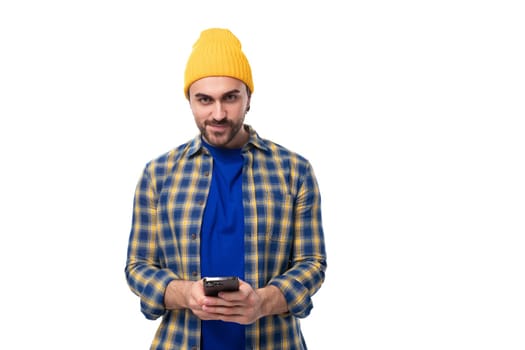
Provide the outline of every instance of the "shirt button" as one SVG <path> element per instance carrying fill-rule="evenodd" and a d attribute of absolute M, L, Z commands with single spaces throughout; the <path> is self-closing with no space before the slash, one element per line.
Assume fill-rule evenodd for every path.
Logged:
<path fill-rule="evenodd" d="M 197 272 L 195 271 L 193 271 L 192 274 L 192 276 L 195 276 L 193 277 L 197 276 Z"/>
<path fill-rule="evenodd" d="M 204 176 L 207 176 L 205 177 L 209 176 L 209 172 L 207 170 L 205 173 L 204 171 Z"/>
<path fill-rule="evenodd" d="M 196 234 L 192 234 L 191 237 L 192 240 L 195 240 L 197 236 Z"/>

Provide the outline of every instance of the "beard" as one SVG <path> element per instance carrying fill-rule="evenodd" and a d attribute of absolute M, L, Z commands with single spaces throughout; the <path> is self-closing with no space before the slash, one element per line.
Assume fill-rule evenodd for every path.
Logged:
<path fill-rule="evenodd" d="M 199 128 L 200 132 L 202 136 L 207 142 L 213 146 L 227 148 L 232 146 L 232 142 L 242 129 L 244 118 L 243 118 L 236 123 L 229 119 L 224 119 L 220 121 L 205 121 Z M 220 127 L 216 129 L 213 127 Z"/>

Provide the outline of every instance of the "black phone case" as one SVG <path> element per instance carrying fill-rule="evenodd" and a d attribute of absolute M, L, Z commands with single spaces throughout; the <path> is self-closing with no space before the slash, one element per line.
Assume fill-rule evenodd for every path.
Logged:
<path fill-rule="evenodd" d="M 208 277 L 203 279 L 204 289 L 205 295 L 210 296 L 217 296 L 220 291 L 237 291 L 239 288 L 239 281 L 237 277 Z"/>

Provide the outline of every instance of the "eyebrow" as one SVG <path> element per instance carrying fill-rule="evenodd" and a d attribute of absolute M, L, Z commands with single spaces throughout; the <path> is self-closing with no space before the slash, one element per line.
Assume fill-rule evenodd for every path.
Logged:
<path fill-rule="evenodd" d="M 223 94 L 222 95 L 221 97 L 227 96 L 228 95 L 241 93 L 239 89 L 234 89 L 229 91 L 228 91 Z M 202 93 L 197 93 L 193 96 L 196 98 L 208 98 L 213 99 L 213 97 L 209 95 Z"/>

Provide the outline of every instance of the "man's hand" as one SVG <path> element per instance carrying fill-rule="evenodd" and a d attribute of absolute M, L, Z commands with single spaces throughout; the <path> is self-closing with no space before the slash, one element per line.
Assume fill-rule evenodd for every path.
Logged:
<path fill-rule="evenodd" d="M 235 322 L 241 324 L 250 324 L 262 317 L 274 314 L 278 314 L 287 312 L 287 305 L 284 296 L 276 286 L 269 286 L 255 290 L 247 283 L 240 280 L 239 290 L 234 292 L 220 292 L 218 297 L 212 297 L 206 296 L 198 301 L 201 306 L 200 310 L 191 309 L 201 320 L 220 320 L 230 322 Z"/>
<path fill-rule="evenodd" d="M 202 320 L 220 320 L 228 322 L 235 322 L 241 324 L 250 324 L 262 317 L 275 314 L 281 314 L 288 311 L 286 301 L 284 296 L 278 288 L 274 286 L 268 286 L 255 290 L 246 282 L 239 280 L 239 290 L 232 292 L 220 292 L 217 297 L 204 295 L 203 281 L 192 281 L 174 280 L 169 283 L 165 293 L 165 307 L 170 310 L 177 309 L 189 309 L 198 317 Z"/>

